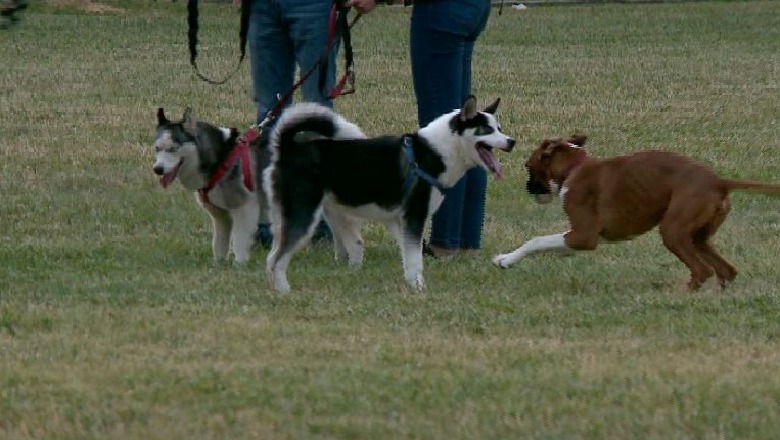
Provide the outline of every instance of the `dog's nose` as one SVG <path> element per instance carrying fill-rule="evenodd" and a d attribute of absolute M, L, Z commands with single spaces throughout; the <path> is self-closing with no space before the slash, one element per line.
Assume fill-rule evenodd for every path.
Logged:
<path fill-rule="evenodd" d="M 153 169 L 153 171 L 155 174 L 160 176 L 164 174 L 164 170 L 163 166 L 154 166 Z"/>
<path fill-rule="evenodd" d="M 511 152 L 514 147 L 516 142 L 514 139 L 510 138 L 509 138 L 507 142 L 507 148 L 504 150 L 507 152 Z"/>

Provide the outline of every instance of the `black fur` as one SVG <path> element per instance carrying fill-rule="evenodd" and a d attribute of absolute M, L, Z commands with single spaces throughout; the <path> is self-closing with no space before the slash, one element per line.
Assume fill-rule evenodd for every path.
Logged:
<path fill-rule="evenodd" d="M 321 203 L 325 192 L 330 192 L 341 205 L 352 207 L 375 204 L 387 210 L 399 208 L 402 203 L 407 232 L 421 239 L 427 214 L 430 195 L 430 184 L 419 179 L 408 194 L 404 194 L 404 186 L 409 170 L 403 145 L 403 137 L 390 136 L 368 139 L 343 140 L 319 139 L 297 142 L 292 133 L 304 126 L 300 125 L 294 130 L 286 130 L 280 139 L 273 183 L 275 194 L 284 214 L 286 231 L 284 235 L 290 243 L 294 243 L 306 233 L 306 229 L 311 223 L 315 210 Z M 445 169 L 441 156 L 422 138 L 415 134 L 411 134 L 415 156 L 418 166 L 436 179 Z M 330 121 L 311 119 L 306 121 L 306 129 L 319 128 L 322 134 L 335 132 Z"/>
<path fill-rule="evenodd" d="M 449 125 L 453 133 L 457 133 L 459 135 L 463 135 L 466 129 L 481 127 L 485 127 L 489 126 L 487 117 L 483 113 L 478 113 L 475 117 L 465 120 L 461 120 L 460 116 L 455 116 L 450 120 Z"/>

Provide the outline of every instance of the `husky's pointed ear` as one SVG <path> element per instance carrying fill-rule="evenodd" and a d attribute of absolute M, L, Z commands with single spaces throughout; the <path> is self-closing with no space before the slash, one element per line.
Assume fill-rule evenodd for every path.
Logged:
<path fill-rule="evenodd" d="M 578 131 L 571 135 L 567 141 L 569 143 L 574 145 L 579 148 L 584 148 L 585 143 L 587 139 L 587 136 L 583 133 Z"/>
<path fill-rule="evenodd" d="M 160 107 L 157 112 L 158 126 L 166 125 L 170 122 L 166 117 L 164 113 L 164 108 Z"/>
<path fill-rule="evenodd" d="M 193 114 L 192 108 L 188 107 L 185 110 L 183 117 L 183 128 L 189 135 L 193 136 L 197 136 L 197 121 Z"/>
<path fill-rule="evenodd" d="M 477 103 L 475 95 L 470 95 L 464 103 L 460 113 L 460 120 L 463 121 L 469 120 L 473 118 L 477 115 Z"/>
<path fill-rule="evenodd" d="M 497 98 L 497 99 L 483 110 L 484 113 L 492 114 L 496 114 L 497 108 L 500 102 L 500 98 Z"/>

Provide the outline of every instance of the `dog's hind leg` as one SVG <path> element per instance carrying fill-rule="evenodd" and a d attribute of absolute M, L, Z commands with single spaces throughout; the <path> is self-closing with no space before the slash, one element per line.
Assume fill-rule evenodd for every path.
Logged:
<path fill-rule="evenodd" d="M 258 221 L 260 213 L 260 205 L 254 201 L 256 199 L 252 199 L 239 209 L 232 210 L 231 246 L 234 254 L 236 263 L 246 263 L 249 259 L 251 249 L 254 243 L 254 236 L 258 226 Z"/>
<path fill-rule="evenodd" d="M 731 282 L 736 278 L 738 271 L 714 249 L 710 241 L 711 237 L 714 235 L 725 220 L 732 207 L 727 197 L 721 203 L 715 214 L 709 222 L 703 227 L 696 231 L 693 238 L 693 242 L 699 252 L 702 259 L 714 269 L 721 288 L 725 288 L 727 284 Z"/>
<path fill-rule="evenodd" d="M 694 237 L 697 231 L 704 227 L 715 212 L 715 208 L 709 205 L 707 201 L 698 194 L 684 194 L 678 197 L 673 197 L 666 212 L 659 225 L 659 229 L 664 245 L 688 267 L 691 276 L 688 286 L 690 290 L 697 290 L 709 278 L 713 276 L 715 270 L 702 257 L 701 253 L 694 244 Z"/>
<path fill-rule="evenodd" d="M 320 219 L 322 210 L 321 202 L 322 198 L 320 196 L 320 203 L 316 205 L 295 205 L 296 209 L 287 209 L 287 213 L 282 211 L 281 216 L 275 214 L 272 225 L 273 235 L 273 246 L 267 257 L 266 272 L 275 290 L 281 293 L 288 292 L 290 287 L 286 274 L 287 268 L 294 253 L 302 247 L 313 234 Z"/>
<path fill-rule="evenodd" d="M 362 265 L 364 254 L 364 243 L 361 234 L 361 221 L 357 219 L 344 215 L 335 210 L 326 207 L 324 211 L 324 215 L 333 233 L 335 258 L 337 262 L 347 258 L 350 266 L 359 267 Z"/>

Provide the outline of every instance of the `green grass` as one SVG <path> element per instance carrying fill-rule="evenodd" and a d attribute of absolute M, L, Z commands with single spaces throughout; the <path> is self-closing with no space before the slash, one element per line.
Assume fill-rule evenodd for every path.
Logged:
<path fill-rule="evenodd" d="M 567 228 L 559 205 L 537 206 L 525 192 L 523 162 L 542 137 L 586 130 L 592 155 L 607 156 L 653 147 L 691 154 L 729 177 L 780 181 L 779 147 L 780 3 L 770 1 L 578 6 L 495 12 L 475 51 L 473 92 L 485 103 L 500 95 L 502 127 L 518 139 L 519 149 L 501 156 L 506 179 L 490 183 L 483 252 L 479 256 L 426 262 L 427 292 L 419 295 L 404 285 L 396 243 L 377 225 L 366 228 L 366 263 L 358 272 L 336 264 L 324 246 L 298 253 L 289 274 L 294 291 L 283 297 L 271 292 L 263 274 L 264 252 L 259 249 L 245 269 L 211 263 L 209 221 L 179 185 L 163 192 L 151 172 L 155 111 L 161 105 L 174 117 L 191 105 L 202 119 L 245 129 L 255 118 L 246 66 L 226 85 L 214 87 L 197 80 L 188 64 L 185 6 L 180 2 L 114 2 L 124 13 L 88 14 L 74 7 L 32 6 L 20 27 L 0 35 L 0 439 L 247 439 L 270 438 L 605 439 L 773 439 L 780 430 L 780 268 L 780 201 L 761 196 L 734 195 L 734 210 L 715 241 L 741 273 L 726 292 L 709 285 L 697 294 L 685 291 L 687 272 L 652 233 L 631 242 L 568 258 L 539 257 L 502 272 L 489 264 L 490 256 L 513 249 L 529 237 Z M 338 110 L 372 134 L 411 131 L 417 119 L 408 62 L 408 8 L 382 8 L 361 20 L 354 32 L 358 81 L 356 94 L 336 101 Z M 199 63 L 207 76 L 224 77 L 237 62 L 238 15 L 232 7 L 203 4 Z"/>

